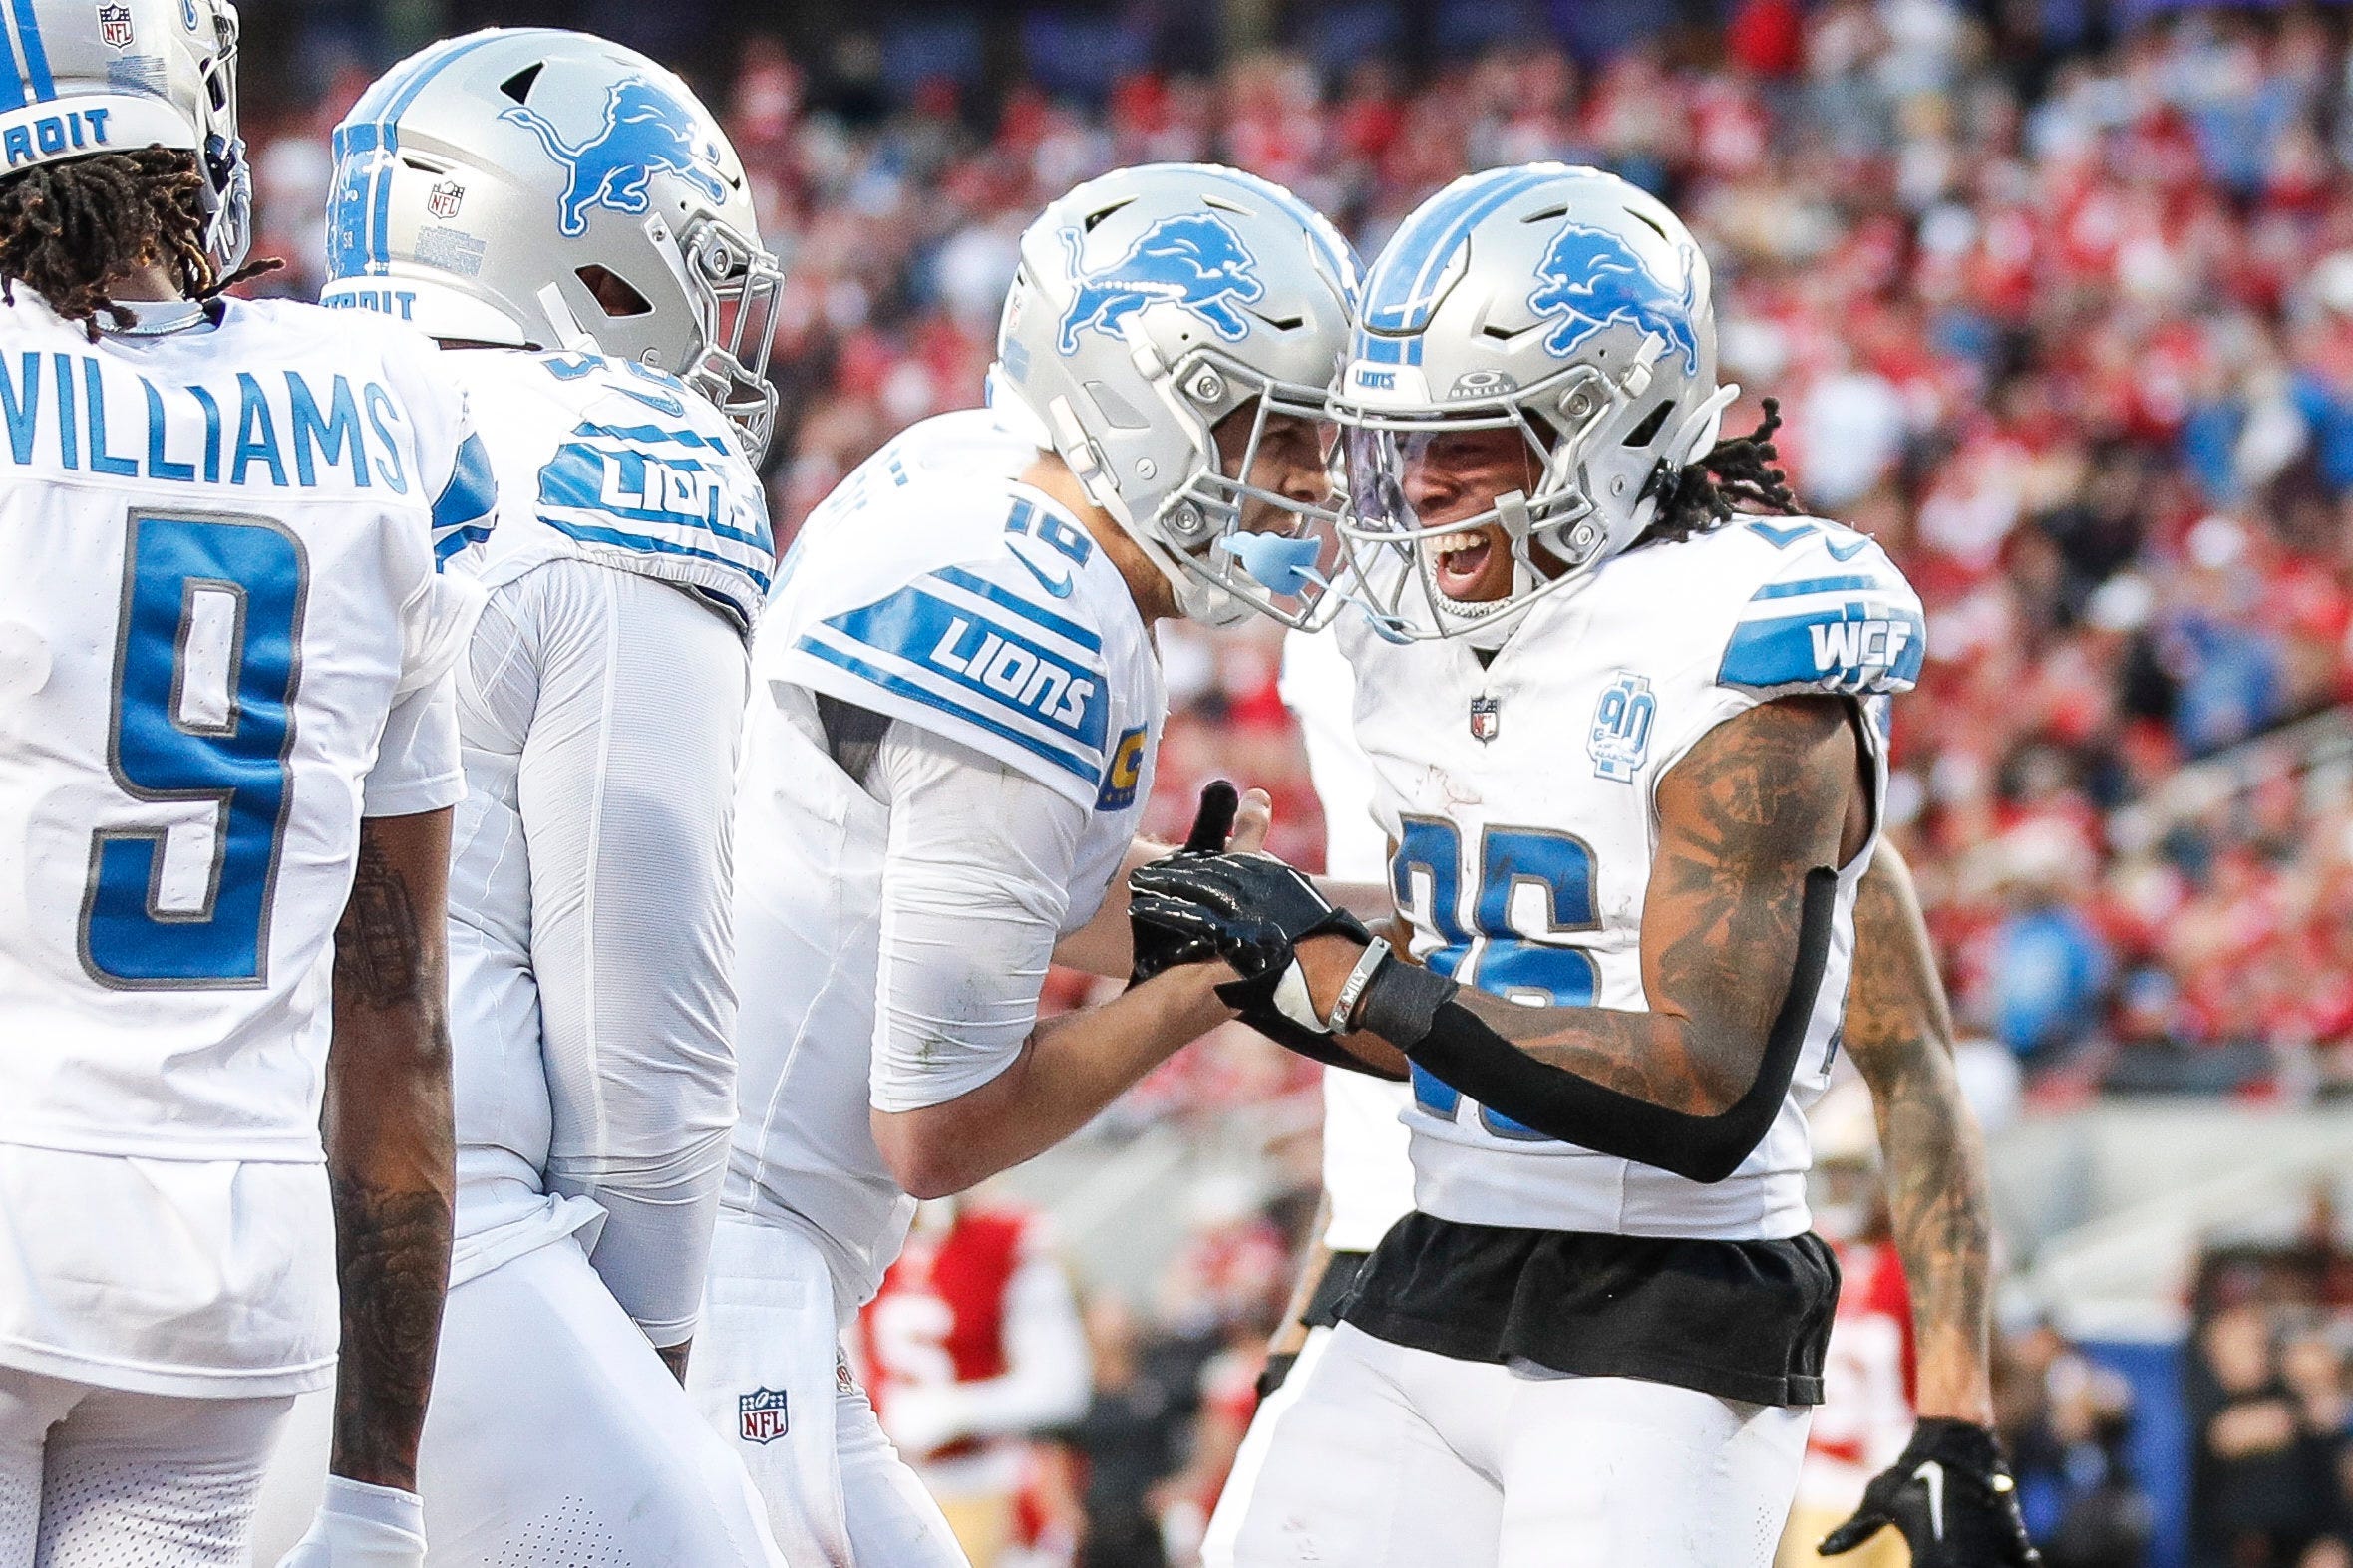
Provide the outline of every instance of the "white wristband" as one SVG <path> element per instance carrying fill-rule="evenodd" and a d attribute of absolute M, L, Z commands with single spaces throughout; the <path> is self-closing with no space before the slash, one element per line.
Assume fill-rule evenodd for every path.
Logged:
<path fill-rule="evenodd" d="M 1327 1032 L 1336 1035 L 1349 1033 L 1357 1004 L 1374 975 L 1391 954 L 1391 944 L 1383 937 L 1375 936 L 1345 981 L 1325 1022 Z"/>

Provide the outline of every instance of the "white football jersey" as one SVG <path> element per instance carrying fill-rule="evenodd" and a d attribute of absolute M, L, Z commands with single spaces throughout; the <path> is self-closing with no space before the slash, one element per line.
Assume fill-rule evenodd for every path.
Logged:
<path fill-rule="evenodd" d="M 1326 871 L 1332 878 L 1353 882 L 1384 881 L 1389 850 L 1373 806 L 1378 782 L 1354 733 L 1355 680 L 1337 636 L 1294 631 L 1286 636 L 1279 692 L 1299 727 L 1326 827 Z M 1400 1115 L 1411 1099 L 1408 1088 L 1352 1071 L 1327 1067 L 1323 1075 L 1322 1177 L 1328 1212 L 1322 1242 L 1335 1252 L 1370 1252 L 1394 1222 L 1413 1208 L 1413 1178 L 1408 1136 Z"/>
<path fill-rule="evenodd" d="M 1130 846 L 1147 796 L 1166 704 L 1156 650 L 1122 575 L 1080 523 L 1048 495 L 1018 480 L 1038 451 L 977 409 L 938 417 L 912 427 L 859 467 L 810 518 L 789 557 L 757 642 L 738 820 L 737 927 L 739 1118 L 725 1200 L 729 1207 L 811 1232 L 825 1251 L 844 1307 L 868 1300 L 898 1249 L 913 1205 L 885 1168 L 869 1130 L 869 1067 L 877 1029 L 880 888 L 891 813 L 831 759 L 814 702 L 822 694 L 945 738 L 1032 779 L 1089 812 L 1060 927 L 1067 934 L 1091 918 Z"/>
<path fill-rule="evenodd" d="M 441 809 L 463 792 L 447 670 L 463 647 L 476 595 L 435 561 L 489 514 L 495 497 L 458 391 L 430 344 L 399 327 L 285 302 L 221 301 L 217 322 L 162 335 L 90 337 L 22 288 L 0 315 L 0 416 L 13 472 L 0 494 L 0 1361 L 76 1382 L 184 1397 L 286 1395 L 330 1382 L 337 1337 L 333 1234 L 318 1122 L 330 1029 L 332 939 L 354 875 L 361 818 Z"/>
<path fill-rule="evenodd" d="M 1380 778 L 1377 811 L 1393 844 L 1392 887 L 1413 929 L 1413 952 L 1435 970 L 1502 996 L 1536 1004 L 1646 1010 L 1638 942 L 1657 829 L 1656 784 L 1715 726 L 1769 699 L 1814 692 L 1853 697 L 1864 705 L 1875 813 L 1885 775 L 1886 695 L 1910 687 L 1924 657 L 1922 610 L 1908 584 L 1869 538 L 1816 518 L 1746 518 L 1684 542 L 1651 544 L 1610 560 L 1587 581 L 1533 606 L 1487 668 L 1461 640 L 1390 645 L 1357 619 L 1339 629 L 1357 674 L 1357 732 Z M 1804 1173 L 1811 1159 L 1804 1110 L 1826 1086 L 1836 1051 L 1852 943 L 1852 904 L 1869 845 L 1841 871 L 1830 960 L 1790 1092 L 1769 1134 L 1732 1177 L 1713 1186 L 1536 1135 L 1417 1071 L 1410 1125 L 1419 1210 L 1457 1222 L 1535 1229 L 1734 1239 L 1786 1238 L 1808 1228 Z"/>
<path fill-rule="evenodd" d="M 747 635 L 771 586 L 774 550 L 764 491 L 722 415 L 668 374 L 592 354 L 468 349 L 445 357 L 467 391 L 502 498 L 496 525 L 449 562 L 495 594 L 552 560 L 573 559 L 686 588 L 736 627 L 674 648 L 680 688 L 721 693 L 739 710 L 747 678 Z M 547 718 L 545 689 L 519 705 L 482 687 L 481 672 L 502 672 L 502 649 L 481 646 L 460 670 L 460 712 L 468 794 L 456 817 L 450 893 L 455 1098 L 461 1183 L 455 1280 L 595 1218 L 593 1207 L 544 1197 L 554 1114 L 548 1042 L 534 962 L 533 890 L 575 908 L 610 893 L 589 866 L 559 864 L 545 845 L 525 844 L 523 813 L 535 720 Z M 646 914 L 675 929 L 711 903 L 726 909 L 728 866 L 704 862 L 668 868 L 665 885 L 644 888 L 642 905 L 597 914 L 597 931 L 618 961 L 583 965 L 591 980 L 633 992 L 563 999 L 593 1021 L 610 1017 L 668 1037 L 630 1043 L 668 1075 L 724 1053 L 727 955 L 721 942 L 687 959 L 651 942 L 633 943 L 623 923 Z M 514 593 L 479 628 L 478 639 L 516 639 L 522 614 L 543 662 L 599 658 L 603 645 L 545 623 L 568 595 Z M 672 810 L 680 816 L 727 809 L 736 762 L 732 733 L 704 754 L 665 759 Z M 605 735 L 580 762 L 590 774 L 618 768 L 613 730 L 633 724 L 636 706 L 607 701 L 603 712 L 554 719 Z M 603 787 L 642 787 L 643 780 L 537 781 L 542 794 L 574 788 L 592 818 Z M 594 1078 L 602 1064 L 570 1064 L 591 1096 L 621 1098 Z M 649 985 L 674 993 L 673 1007 L 636 992 Z M 649 981 L 639 970 L 658 957 L 670 970 Z"/>
<path fill-rule="evenodd" d="M 505 499 L 499 525 L 454 564 L 494 587 L 556 555 L 569 555 L 687 587 L 714 603 L 749 635 L 772 588 L 775 548 L 764 492 L 727 420 L 673 376 L 632 362 L 588 353 L 530 353 L 497 350 L 453 352 L 449 360 L 465 387 Z"/>
<path fill-rule="evenodd" d="M 432 345 L 394 324 L 283 302 L 224 301 L 218 325 L 152 337 L 89 337 L 20 287 L 14 309 L 0 309 L 0 413 L 11 479 L 0 489 L 0 1142 L 168 1158 L 317 1161 L 333 936 L 352 880 L 361 816 L 438 809 L 461 792 L 448 741 L 428 760 L 378 757 L 396 696 L 441 680 L 463 643 L 469 594 L 436 573 L 436 537 L 455 542 L 492 509 L 492 482 Z"/>

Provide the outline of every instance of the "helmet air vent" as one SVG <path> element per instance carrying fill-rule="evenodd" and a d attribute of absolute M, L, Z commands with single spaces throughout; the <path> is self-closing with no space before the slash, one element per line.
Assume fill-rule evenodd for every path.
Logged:
<path fill-rule="evenodd" d="M 1669 237 L 1661 224 L 1650 216 L 1629 206 L 1626 210 L 1628 216 L 1632 217 L 1659 235 L 1660 239 L 1665 240 Z"/>
<path fill-rule="evenodd" d="M 1524 224 L 1531 224 L 1553 220 L 1566 216 L 1569 209 L 1565 206 L 1555 206 L 1524 216 L 1520 221 Z"/>
<path fill-rule="evenodd" d="M 605 316 L 614 320 L 650 314 L 654 307 L 644 295 L 624 279 L 604 266 L 592 263 L 575 269 L 575 275 L 587 289 Z"/>
<path fill-rule="evenodd" d="M 518 105 L 526 102 L 530 91 L 543 68 L 544 62 L 533 62 L 501 84 L 501 91 Z"/>
<path fill-rule="evenodd" d="M 1623 446 L 1630 448 L 1640 448 L 1648 446 L 1655 438 L 1676 405 L 1676 400 L 1670 398 L 1655 407 L 1623 440 Z"/>
<path fill-rule="evenodd" d="M 1083 220 L 1082 226 L 1085 231 L 1091 233 L 1094 228 L 1129 204 L 1133 198 L 1112 203 L 1087 215 Z"/>

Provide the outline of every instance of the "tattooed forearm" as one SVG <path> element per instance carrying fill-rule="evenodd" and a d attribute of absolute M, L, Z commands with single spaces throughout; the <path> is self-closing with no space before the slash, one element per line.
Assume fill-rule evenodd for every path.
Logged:
<path fill-rule="evenodd" d="M 334 981 L 337 997 L 366 1008 L 387 1009 L 418 1001 L 426 970 L 424 940 L 406 881 L 393 867 L 375 833 L 363 831 L 353 885 L 335 935 Z"/>
<path fill-rule="evenodd" d="M 336 1216 L 342 1335 L 333 1433 L 333 1470 L 353 1478 L 396 1477 L 379 1483 L 414 1488 L 415 1453 L 431 1389 L 452 1239 L 451 1208 L 442 1193 L 379 1191 L 338 1175 L 331 1180 Z"/>
<path fill-rule="evenodd" d="M 1845 1021 L 1845 1043 L 1871 1091 L 1882 1150 L 1887 1214 L 1912 1297 L 1917 1354 L 1919 1413 L 1987 1422 L 1991 1417 L 1987 1344 L 1990 1223 L 1982 1138 L 1958 1089 L 1952 1065 L 1949 1011 L 1907 867 L 1892 847 L 1880 847 L 1858 893 L 1855 916 L 1856 952 Z"/>
<path fill-rule="evenodd" d="M 1609 1088 L 1682 1113 L 1714 1116 L 1740 1098 L 1756 1078 L 1767 1038 L 1788 989 L 1797 953 L 1807 871 L 1840 863 L 1841 838 L 1857 778 L 1856 747 L 1845 704 L 1833 699 L 1774 701 L 1726 723 L 1705 737 L 1659 785 L 1660 841 L 1654 855 L 1641 930 L 1644 987 L 1652 1010 L 1642 1013 L 1596 1008 L 1530 1008 L 1468 990 L 1457 1000 L 1530 1056 Z"/>
<path fill-rule="evenodd" d="M 336 937 L 333 1029 L 322 1123 L 336 1220 L 342 1332 L 331 1465 L 336 1473 L 373 1484 L 414 1489 L 416 1454 L 432 1380 L 453 1235 L 454 1154 L 447 1006 L 445 902 L 449 812 L 364 821 L 357 875 Z"/>

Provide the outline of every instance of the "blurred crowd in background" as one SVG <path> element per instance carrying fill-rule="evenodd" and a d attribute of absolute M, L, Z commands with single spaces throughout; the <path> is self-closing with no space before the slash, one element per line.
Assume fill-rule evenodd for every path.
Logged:
<path fill-rule="evenodd" d="M 291 263 L 262 287 L 315 290 L 330 125 L 401 43 L 486 20 L 570 21 L 679 60 L 729 125 L 790 279 L 771 366 L 784 403 L 769 474 L 781 538 L 865 455 L 913 420 L 977 402 L 1018 234 L 1045 201 L 1107 166 L 1150 159 L 1219 159 L 1283 181 L 1331 214 L 1368 257 L 1413 205 L 1464 169 L 1547 157 L 1604 164 L 1662 194 L 1688 219 L 1715 261 L 1724 373 L 1748 389 L 1726 429 L 1744 431 L 1778 398 L 1784 458 L 1807 504 L 1878 536 L 1928 604 L 1930 659 L 1918 693 L 1898 703 L 1890 823 L 1917 871 L 1963 1028 L 2045 1104 L 2136 1089 L 2297 1099 L 2353 1093 L 2353 728 L 2342 720 L 2353 677 L 2353 18 L 2332 8 L 2185 9 L 2084 0 L 1740 0 L 1732 5 L 1241 4 L 1266 47 L 1222 48 L 1167 5 L 878 9 L 810 52 L 761 31 L 760 7 L 255 1 L 248 83 L 264 250 Z M 1297 1191 L 1206 1205 L 1156 1303 L 1086 1302 L 1094 1392 L 1025 1458 L 1005 1563 L 1182 1563 L 1230 1454 L 1312 1200 L 1313 1070 L 1236 1035 L 1185 1053 L 1107 1118 L 1109 1131 L 1246 1116 L 1295 1169 Z M 2353 1270 L 2322 1202 L 2301 1248 L 2210 1256 L 2197 1281 L 2191 1342 L 2158 1377 L 2191 1474 L 2196 1568 L 2353 1568 Z M 2002 1421 L 2052 1568 L 2135 1568 L 2166 1530 L 2135 1470 L 2150 1438 L 2148 1389 L 2037 1323 L 2010 1324 L 2000 1352 Z M 1282 644 L 1271 627 L 1212 637 L 1176 626 L 1163 634 L 1173 709 L 1161 758 L 1157 827 L 1179 830 L 1200 782 L 1224 775 L 1271 789 L 1279 853 L 1316 864 L 1322 820 L 1275 684 Z"/>

